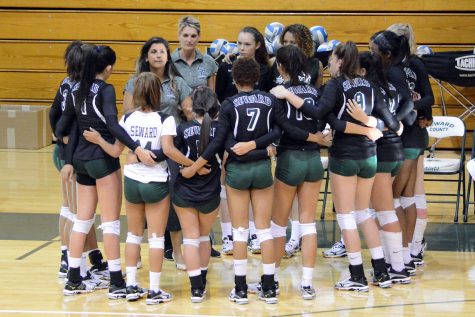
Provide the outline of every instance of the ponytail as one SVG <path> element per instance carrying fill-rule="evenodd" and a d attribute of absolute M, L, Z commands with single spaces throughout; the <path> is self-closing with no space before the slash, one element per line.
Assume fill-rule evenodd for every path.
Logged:
<path fill-rule="evenodd" d="M 290 76 L 290 84 L 295 85 L 299 83 L 299 77 L 302 73 L 307 71 L 307 58 L 304 54 L 301 49 L 293 45 L 287 45 L 282 47 L 277 51 L 276 58 L 276 62 L 281 65 L 286 73 Z"/>
<path fill-rule="evenodd" d="M 65 51 L 64 56 L 64 61 L 66 66 L 66 70 L 69 77 L 73 80 L 78 81 L 80 77 L 82 58 L 82 51 L 81 46 L 84 44 L 80 41 L 72 41 L 68 46 Z"/>
<path fill-rule="evenodd" d="M 358 50 L 355 43 L 351 41 L 344 43 L 340 43 L 333 52 L 338 58 L 342 60 L 342 63 L 340 67 L 340 74 L 344 75 L 350 79 L 352 79 L 358 76 L 359 64 Z"/>
<path fill-rule="evenodd" d="M 84 51 L 83 60 L 80 78 L 80 82 L 78 104 L 84 107 L 84 102 L 88 95 L 91 86 L 97 74 L 103 72 L 106 67 L 110 65 L 114 65 L 116 60 L 116 56 L 114 51 L 108 46 L 104 46 L 88 45 L 86 44 L 81 47 Z"/>
<path fill-rule="evenodd" d="M 199 116 L 203 116 L 203 120 L 201 125 L 200 134 L 199 155 L 201 155 L 209 144 L 209 139 L 211 128 L 211 124 L 213 120 L 217 116 L 219 109 L 219 104 L 216 95 L 209 87 L 203 86 L 198 86 L 193 92 L 191 96 L 193 102 L 192 107 L 193 112 Z"/>

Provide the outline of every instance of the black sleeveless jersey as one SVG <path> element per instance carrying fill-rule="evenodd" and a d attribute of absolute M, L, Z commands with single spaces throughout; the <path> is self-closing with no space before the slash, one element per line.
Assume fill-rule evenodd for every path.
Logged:
<path fill-rule="evenodd" d="M 319 75 L 319 59 L 315 58 L 308 59 L 306 72 L 302 73 L 302 74 L 299 78 L 300 81 L 312 86 L 315 87 L 315 84 L 318 79 Z M 272 80 L 273 87 L 285 84 L 284 80 L 278 71 L 276 62 L 274 62 L 271 68 Z"/>
<path fill-rule="evenodd" d="M 399 123 L 390 112 L 384 101 L 378 88 L 366 79 L 358 77 L 351 79 L 340 76 L 329 81 L 326 86 L 320 101 L 320 106 L 324 109 L 331 108 L 333 113 L 337 119 L 361 125 L 361 123 L 353 119 L 347 112 L 346 102 L 350 99 L 355 99 L 367 115 L 374 115 L 382 119 L 387 127 L 396 132 L 399 128 Z M 335 131 L 334 134 L 333 144 L 330 149 L 330 155 L 342 159 L 349 159 L 356 160 L 365 159 L 370 157 L 376 155 L 376 144 L 365 136 L 352 134 L 346 134 L 340 131 Z"/>
<path fill-rule="evenodd" d="M 230 143 L 225 141 L 229 139 L 240 142 L 256 141 L 256 150 L 265 148 L 280 137 L 280 129 L 275 125 L 274 110 L 276 100 L 274 96 L 268 93 L 257 90 L 249 92 L 241 92 L 227 99 L 222 103 L 219 115 L 219 131 L 214 141 L 207 148 L 202 156 L 209 161 L 216 152 L 219 146 L 226 142 L 227 148 Z M 242 157 L 236 156 L 233 151 L 228 151 L 229 155 L 228 162 L 233 161 L 242 161 Z M 266 154 L 262 159 L 268 158 Z"/>
<path fill-rule="evenodd" d="M 184 178 L 179 172 L 174 186 L 174 190 L 182 198 L 188 201 L 199 203 L 209 200 L 220 194 L 221 186 L 220 182 L 221 168 L 215 155 L 208 161 L 208 165 L 211 169 L 210 173 L 206 175 L 195 174 L 191 179 Z M 177 131 L 177 135 L 174 141 L 177 148 L 187 157 L 194 161 L 200 156 L 199 151 L 199 144 L 200 140 L 201 124 L 194 120 L 192 121 L 183 123 L 178 126 Z M 218 122 L 214 121 L 211 124 L 209 140 L 210 144 L 214 139 L 218 129 Z"/>

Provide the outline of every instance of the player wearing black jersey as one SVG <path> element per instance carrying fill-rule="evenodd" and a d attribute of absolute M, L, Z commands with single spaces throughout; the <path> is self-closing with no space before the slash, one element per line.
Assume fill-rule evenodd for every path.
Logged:
<path fill-rule="evenodd" d="M 224 141 L 229 155 L 226 166 L 226 187 L 228 203 L 233 227 L 235 287 L 231 293 L 229 299 L 239 304 L 248 304 L 246 276 L 247 256 L 246 247 L 249 234 L 248 206 L 250 200 L 253 208 L 257 234 L 262 249 L 263 275 L 262 279 L 263 285 L 259 298 L 269 303 L 277 303 L 274 281 L 274 274 L 275 268 L 272 235 L 270 225 L 272 190 L 272 181 L 271 164 L 266 147 L 279 138 L 281 132 L 274 124 L 274 111 L 275 99 L 272 95 L 254 89 L 254 83 L 259 79 L 259 67 L 256 61 L 250 58 L 240 58 L 233 64 L 233 77 L 239 91 L 237 95 L 226 99 L 222 104 L 219 117 L 219 127 L 218 134 L 191 168 L 182 169 L 182 173 L 186 178 L 194 175 L 196 171 L 212 159 Z"/>
<path fill-rule="evenodd" d="M 50 123 L 52 131 L 55 131 L 57 122 L 58 122 L 65 108 L 67 97 L 71 91 L 73 85 L 79 80 L 81 57 L 81 48 L 82 42 L 78 41 L 73 41 L 66 49 L 64 56 L 68 76 L 62 81 L 51 106 L 49 114 Z M 58 277 L 66 277 L 68 268 L 68 258 L 67 251 L 69 243 L 69 237 L 74 216 L 74 203 L 73 198 L 76 194 L 73 190 L 74 183 L 61 178 L 62 196 L 62 206 L 60 211 L 59 224 L 59 229 L 61 245 L 61 262 Z M 58 171 L 60 171 L 64 165 L 64 147 L 66 146 L 61 139 L 56 138 L 53 132 L 53 138 L 57 142 L 53 153 L 53 161 Z"/>
<path fill-rule="evenodd" d="M 432 117 L 432 106 L 434 103 L 434 98 L 428 75 L 422 62 L 416 55 L 417 45 L 414 39 L 414 34 L 411 25 L 407 24 L 394 24 L 387 29 L 396 33 L 396 34 L 405 36 L 408 40 L 410 45 L 410 54 L 408 63 L 405 67 L 406 74 L 414 100 L 414 107 L 417 111 L 417 121 L 412 125 L 408 127 L 403 135 L 403 142 L 407 148 L 421 148 L 417 161 L 410 173 L 416 175 L 416 178 L 413 192 L 409 188 L 403 194 L 410 203 L 415 205 L 417 216 L 413 229 L 408 229 L 409 234 L 413 231 L 411 247 L 409 247 L 410 256 L 415 265 L 423 265 L 423 241 L 424 233 L 427 223 L 427 209 L 425 192 L 424 187 L 424 176 L 423 159 L 424 150 L 428 145 L 428 139 L 427 126 L 431 125 Z M 414 213 L 414 207 L 408 207 L 409 212 Z"/>
<path fill-rule="evenodd" d="M 393 202 L 392 181 L 397 174 L 404 159 L 404 155 L 402 143 L 400 136 L 401 130 L 396 133 L 387 129 L 383 133 L 383 138 L 377 140 L 377 170 L 371 194 L 371 203 L 381 228 L 380 233 L 380 238 L 384 248 L 386 263 L 391 265 L 389 275 L 392 281 L 405 284 L 410 282 L 410 277 L 404 266 L 402 250 L 402 236 L 401 227 L 395 212 Z M 378 86 L 387 107 L 398 120 L 402 120 L 412 110 L 412 100 L 403 98 L 392 84 L 387 79 L 387 73 L 392 64 L 397 64 L 403 56 L 400 52 L 398 43 L 388 41 L 386 46 L 373 54 L 369 52 L 360 53 L 360 71 L 364 72 L 364 76 Z M 362 117 L 355 116 L 355 112 L 351 113 L 354 118 L 364 122 L 365 118 L 364 112 L 360 111 Z"/>
<path fill-rule="evenodd" d="M 348 134 L 340 132 L 336 129 L 332 147 L 330 149 L 330 160 L 329 165 L 335 208 L 337 212 L 337 220 L 341 229 L 348 252 L 351 277 L 335 284 L 336 289 L 347 290 L 369 291 L 363 269 L 360 240 L 357 229 L 357 224 L 361 227 L 371 252 L 374 275 L 373 282 L 381 287 L 389 287 L 391 283 L 386 269 L 383 252 L 380 241 L 376 224 L 368 211 L 371 190 L 376 170 L 376 147 L 374 142 L 364 136 Z M 348 42 L 337 46 L 329 60 L 329 70 L 333 78 L 327 83 L 318 108 L 329 109 L 338 119 L 358 123 L 346 111 L 346 102 L 351 99 L 355 99 L 367 114 L 375 114 L 381 117 L 388 128 L 394 131 L 400 130 L 400 125 L 391 114 L 381 98 L 377 93 L 377 88 L 365 79 L 358 77 L 358 52 L 354 42 Z"/>
<path fill-rule="evenodd" d="M 220 199 L 221 186 L 220 181 L 221 170 L 217 160 L 214 156 L 208 163 L 207 167 L 202 169 L 203 173 L 199 173 L 189 179 L 179 174 L 174 186 L 174 192 L 173 203 L 180 221 L 183 233 L 184 258 L 191 285 L 191 302 L 201 302 L 204 298 L 211 247 L 209 236 L 212 225 L 217 216 Z M 219 104 L 213 91 L 207 87 L 197 87 L 192 94 L 192 106 L 194 117 L 192 121 L 180 124 L 175 141 L 176 147 L 191 160 L 196 160 L 204 151 L 216 135 L 218 126 L 217 122 L 212 120 L 217 116 L 219 109 Z"/>
<path fill-rule="evenodd" d="M 63 206 L 61 209 L 59 227 L 60 236 L 62 243 L 62 250 L 61 265 L 59 273 L 59 277 L 66 277 L 68 268 L 68 259 L 67 250 L 69 246 L 70 234 L 76 211 L 76 183 L 75 176 L 68 173 L 68 166 L 65 167 L 66 164 L 70 165 L 72 161 L 72 153 L 75 147 L 77 134 L 77 124 L 74 122 L 68 130 L 69 135 L 64 139 L 69 142 L 65 142 L 60 138 L 55 138 L 57 143 L 54 153 L 59 154 L 54 159 L 58 169 L 61 173 L 63 200 Z M 64 55 L 67 68 L 68 77 L 63 80 L 59 88 L 50 110 L 49 114 L 52 131 L 55 131 L 57 125 L 65 109 L 68 98 L 71 98 L 71 92 L 76 83 L 79 82 L 82 57 L 82 42 L 78 41 L 73 41 L 67 48 Z M 102 261 L 103 257 L 101 252 L 98 248 L 94 225 L 89 232 L 86 239 L 85 251 L 81 257 L 81 275 L 85 278 L 85 282 L 96 287 L 106 286 L 107 283 L 99 281 L 95 276 L 108 277 L 109 273 L 107 269 L 107 264 Z M 86 264 L 87 258 L 88 254 L 92 266 L 90 270 L 93 274 L 88 273 Z"/>
<path fill-rule="evenodd" d="M 268 55 L 265 46 L 264 36 L 254 27 L 247 26 L 242 29 L 238 35 L 237 42 L 239 53 L 239 58 L 250 58 L 254 59 L 258 62 L 259 66 L 260 75 L 254 87 L 262 91 L 268 91 L 272 88 L 271 75 L 268 65 Z M 216 81 L 216 93 L 219 101 L 222 102 L 227 98 L 235 95 L 238 91 L 233 81 L 232 72 L 233 64 L 223 60 L 218 69 Z"/>
<path fill-rule="evenodd" d="M 121 272 L 119 242 L 120 224 L 119 219 L 121 197 L 120 162 L 109 156 L 97 145 L 87 142 L 80 133 L 78 144 L 75 150 L 73 164 L 77 173 L 78 191 L 78 211 L 71 236 L 68 280 L 63 291 L 66 296 L 90 291 L 82 281 L 79 270 L 79 266 L 86 236 L 94 222 L 94 214 L 98 201 L 100 206 L 105 248 L 107 256 L 111 282 L 109 290 L 109 298 L 113 299 L 126 297 L 125 284 Z M 115 59 L 115 53 L 110 47 L 89 45 L 83 56 L 84 61 L 78 88 L 72 95 L 73 105 L 67 105 L 64 113 L 56 129 L 56 135 L 61 139 L 69 125 L 77 118 L 80 132 L 93 127 L 109 142 L 113 143 L 116 137 L 137 153 L 143 162 L 153 164 L 152 153 L 144 150 L 137 145 L 117 123 L 117 109 L 115 105 L 115 92 L 113 87 L 105 82 L 111 74 Z"/>

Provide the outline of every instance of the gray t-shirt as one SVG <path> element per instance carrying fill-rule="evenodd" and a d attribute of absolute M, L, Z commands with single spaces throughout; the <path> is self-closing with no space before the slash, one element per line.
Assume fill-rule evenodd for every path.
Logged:
<path fill-rule="evenodd" d="M 218 66 L 214 59 L 210 56 L 202 53 L 198 50 L 195 51 L 195 59 L 191 66 L 184 60 L 180 56 L 180 47 L 173 52 L 171 56 L 172 60 L 182 76 L 189 86 L 193 89 L 199 86 L 208 86 L 208 80 L 211 76 L 217 74 Z"/>
<path fill-rule="evenodd" d="M 178 105 L 180 105 L 184 99 L 191 95 L 192 90 L 187 84 L 183 78 L 177 76 L 174 80 L 175 82 L 175 93 L 172 88 L 170 79 L 167 79 L 162 82 L 162 88 L 160 102 L 161 102 L 160 109 L 163 113 L 171 115 L 174 117 L 177 123 L 181 121 L 178 114 Z M 129 93 L 133 96 L 134 89 L 134 85 L 136 78 L 135 76 L 128 80 L 125 86 L 124 91 Z"/>

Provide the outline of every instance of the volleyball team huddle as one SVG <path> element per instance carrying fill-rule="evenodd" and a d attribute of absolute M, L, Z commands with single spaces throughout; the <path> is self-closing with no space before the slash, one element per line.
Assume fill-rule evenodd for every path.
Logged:
<path fill-rule="evenodd" d="M 320 146 L 329 146 L 328 167 L 336 219 L 343 235 L 338 251 L 328 250 L 326 256 L 348 255 L 350 277 L 334 284 L 336 289 L 367 292 L 369 283 L 386 289 L 394 283 L 409 284 L 418 264 L 423 265 L 423 236 L 427 220 L 421 156 L 428 143 L 426 128 L 432 120 L 431 107 L 434 101 L 427 74 L 417 56 L 411 26 L 399 23 L 374 34 L 369 41 L 370 52 L 360 52 L 352 41 L 341 43 L 333 49 L 328 61 L 329 80 L 322 86 L 323 64 L 313 56 L 315 51 L 309 29 L 301 24 L 287 25 L 280 37 L 281 48 L 269 59 L 262 34 L 254 27 L 244 27 L 237 36 L 238 56 L 230 55 L 218 66 L 212 58 L 196 49 L 200 33 L 200 23 L 189 15 L 180 20 L 178 29 L 180 48 L 171 54 L 166 39 L 154 36 L 144 44 L 137 62 L 135 75 L 128 81 L 124 90 L 124 114 L 119 121 L 114 87 L 107 83 L 117 59 L 113 48 L 74 41 L 64 53 L 68 76 L 61 84 L 51 108 L 50 118 L 57 144 L 55 161 L 63 181 L 63 205 L 60 215 L 62 250 L 60 276 L 65 277 L 64 295 L 74 295 L 108 287 L 108 298 L 134 301 L 146 296 L 146 304 L 169 302 L 173 296 L 161 288 L 160 281 L 165 244 L 164 231 L 182 232 L 183 256 L 179 243 L 174 249 L 175 259 L 189 275 L 192 302 L 201 302 L 205 298 L 211 246 L 209 235 L 220 208 L 225 253 L 234 255 L 234 284 L 228 299 L 239 304 L 248 304 L 248 293 L 257 293 L 258 298 L 271 305 L 278 302 L 280 264 L 286 253 L 286 227 L 293 208 L 294 251 L 300 247 L 302 264 L 300 294 L 305 301 L 316 298 L 313 276 L 317 247 L 315 215 L 324 169 L 320 155 Z M 255 238 L 261 250 L 262 274 L 259 283 L 247 283 L 247 246 L 249 238 L 249 206 L 252 210 Z M 136 278 L 145 226 L 148 234 L 149 256 L 149 290 L 139 287 Z M 126 282 L 122 273 L 120 255 L 120 212 L 123 187 L 127 216 L 127 235 L 125 251 Z M 362 231 L 371 254 L 372 271 L 369 280 L 365 276 L 358 228 Z M 97 247 L 94 224 L 96 206 L 100 208 L 106 263 Z M 123 184 L 119 159 L 125 147 L 130 150 L 125 159 Z M 88 254 L 92 265 L 89 270 L 85 262 Z M 274 178 L 271 157 L 276 157 Z M 172 241 L 182 238 L 172 234 Z"/>

